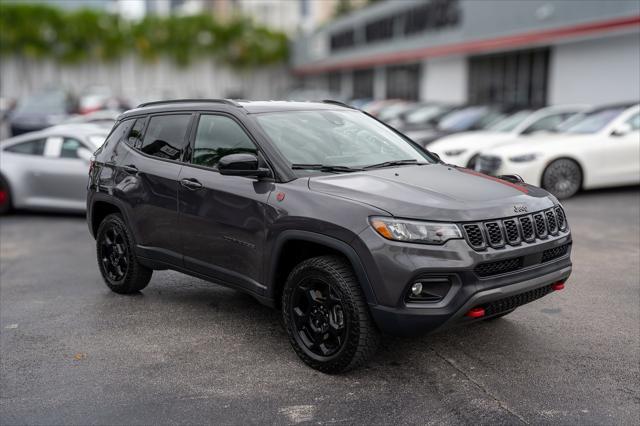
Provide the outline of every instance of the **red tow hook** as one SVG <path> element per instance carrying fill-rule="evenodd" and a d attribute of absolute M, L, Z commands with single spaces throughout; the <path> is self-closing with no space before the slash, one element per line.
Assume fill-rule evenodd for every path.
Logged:
<path fill-rule="evenodd" d="M 485 316 L 485 312 L 484 308 L 480 307 L 476 307 L 467 312 L 466 316 L 472 318 L 480 318 L 484 316 Z"/>
<path fill-rule="evenodd" d="M 564 289 L 565 287 L 564 282 L 566 281 L 560 281 L 553 283 L 551 288 L 552 288 L 553 291 L 559 291 Z"/>

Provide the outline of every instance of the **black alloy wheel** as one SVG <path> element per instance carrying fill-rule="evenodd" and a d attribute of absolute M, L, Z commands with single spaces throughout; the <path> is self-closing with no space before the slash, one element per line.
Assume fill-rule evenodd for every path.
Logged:
<path fill-rule="evenodd" d="M 110 280 L 115 282 L 122 281 L 126 275 L 129 265 L 128 254 L 123 233 L 114 222 L 105 228 L 101 236 L 101 240 L 99 243 L 99 256 L 104 272 Z"/>

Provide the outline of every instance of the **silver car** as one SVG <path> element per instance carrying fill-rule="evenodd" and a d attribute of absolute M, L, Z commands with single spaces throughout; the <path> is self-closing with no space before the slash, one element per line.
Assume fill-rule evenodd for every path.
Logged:
<path fill-rule="evenodd" d="M 86 189 L 90 159 L 93 152 L 104 142 L 109 130 L 93 124 L 69 124 L 51 127 L 43 130 L 22 135 L 0 142 L 0 214 L 6 213 L 13 208 L 22 209 L 73 211 L 81 212 L 85 210 Z"/>

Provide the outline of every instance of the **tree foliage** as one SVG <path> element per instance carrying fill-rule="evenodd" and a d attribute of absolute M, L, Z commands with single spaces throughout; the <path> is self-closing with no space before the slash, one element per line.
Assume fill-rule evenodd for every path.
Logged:
<path fill-rule="evenodd" d="M 288 40 L 286 35 L 257 25 L 247 18 L 239 17 L 224 23 L 217 22 L 211 15 L 175 16 L 162 17 L 150 15 L 139 21 L 129 21 L 117 15 L 89 9 L 66 11 L 51 6 L 34 4 L 0 3 L 0 56 L 14 55 L 37 59 L 53 59 L 62 63 L 71 64 L 95 60 L 114 61 L 126 54 L 131 53 L 151 62 L 166 55 L 180 65 L 186 65 L 196 58 L 215 58 L 235 68 L 247 68 L 276 63 L 286 60 L 288 53 Z"/>

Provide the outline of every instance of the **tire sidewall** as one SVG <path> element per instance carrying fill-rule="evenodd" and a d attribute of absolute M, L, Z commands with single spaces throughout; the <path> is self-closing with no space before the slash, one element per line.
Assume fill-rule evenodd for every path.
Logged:
<path fill-rule="evenodd" d="M 133 244 L 127 227 L 122 218 L 119 214 L 110 214 L 102 221 L 98 229 L 96 240 L 96 251 L 98 264 L 100 272 L 105 282 L 113 291 L 125 287 L 132 274 L 132 266 L 135 259 L 133 255 Z M 109 278 L 105 271 L 100 258 L 101 251 L 100 244 L 106 230 L 112 226 L 117 226 L 122 232 L 126 246 L 126 253 L 128 260 L 128 265 L 127 270 L 123 278 L 119 281 L 115 281 Z"/>

